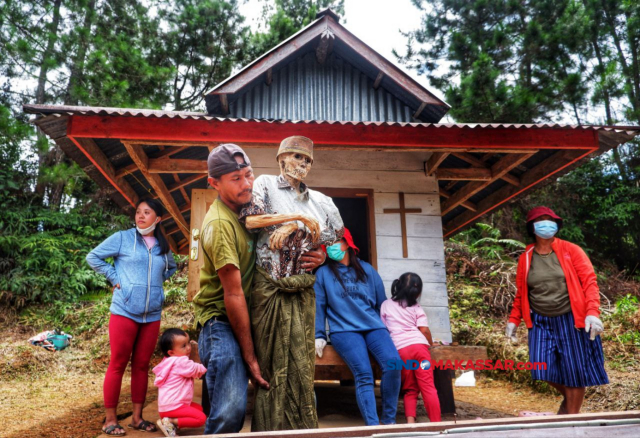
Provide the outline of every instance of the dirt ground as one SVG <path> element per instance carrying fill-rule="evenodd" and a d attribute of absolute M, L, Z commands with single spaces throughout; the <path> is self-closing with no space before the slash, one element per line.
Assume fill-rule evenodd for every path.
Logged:
<path fill-rule="evenodd" d="M 84 375 L 51 377 L 44 379 L 0 382 L 0 416 L 3 420 L 2 437 L 88 437 L 105 436 L 100 433 L 101 423 L 104 416 L 102 405 L 102 374 L 89 373 Z M 516 416 L 519 410 L 555 411 L 560 401 L 558 397 L 539 394 L 528 388 L 518 389 L 507 382 L 479 379 L 477 387 L 455 388 L 457 420 Z M 363 425 L 357 406 L 353 387 L 342 387 L 336 382 L 318 382 L 316 387 L 320 427 L 342 427 Z M 127 415 L 131 410 L 128 387 L 128 377 L 126 375 L 119 410 L 122 418 L 121 424 L 126 427 L 130 419 Z M 153 422 L 157 419 L 156 391 L 151 382 L 144 417 Z M 127 437 L 159 437 L 163 434 L 137 433 L 128 429 Z M 420 401 L 418 421 L 429 421 Z M 404 422 L 402 401 L 399 400 L 398 421 Z M 249 413 L 243 431 L 250 431 L 250 417 Z M 201 387 L 198 382 L 195 401 L 199 401 Z M 190 430 L 190 434 L 201 434 L 204 430 Z M 453 416 L 447 415 L 442 420 L 453 420 Z M 379 399 L 379 388 L 376 392 Z"/>

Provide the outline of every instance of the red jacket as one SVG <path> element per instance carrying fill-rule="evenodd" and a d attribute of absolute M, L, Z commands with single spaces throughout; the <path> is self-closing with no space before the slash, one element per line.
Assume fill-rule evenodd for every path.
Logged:
<path fill-rule="evenodd" d="M 552 249 L 556 254 L 565 275 L 571 306 L 576 328 L 584 328 L 586 315 L 599 317 L 600 294 L 594 269 L 587 255 L 578 245 L 556 238 L 552 243 Z M 527 281 L 535 244 L 527 245 L 525 252 L 520 256 L 517 269 L 516 282 L 517 290 L 509 320 L 518 326 L 523 318 L 527 328 L 532 328 Z"/>

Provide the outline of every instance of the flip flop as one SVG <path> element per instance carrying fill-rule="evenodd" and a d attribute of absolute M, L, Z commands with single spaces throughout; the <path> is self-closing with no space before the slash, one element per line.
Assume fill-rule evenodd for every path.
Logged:
<path fill-rule="evenodd" d="M 155 432 L 158 430 L 157 429 L 156 425 L 148 421 L 144 420 L 142 420 L 137 426 L 130 424 L 126 427 L 133 429 L 143 432 Z M 149 427 L 150 425 L 153 429 L 148 429 Z"/>
<path fill-rule="evenodd" d="M 556 413 L 554 412 L 544 412 L 524 411 L 520 411 L 518 415 L 520 417 L 526 417 L 543 416 L 547 416 L 556 415 Z"/>
<path fill-rule="evenodd" d="M 125 430 L 121 425 L 117 424 L 113 424 L 102 429 L 102 433 L 112 436 L 123 436 L 127 435 Z M 123 432 L 121 433 L 115 433 L 115 429 L 119 429 Z"/>

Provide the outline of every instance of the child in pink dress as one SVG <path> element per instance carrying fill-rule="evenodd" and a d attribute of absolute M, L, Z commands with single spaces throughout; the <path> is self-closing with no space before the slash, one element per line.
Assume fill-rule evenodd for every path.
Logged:
<path fill-rule="evenodd" d="M 401 374 L 405 413 L 408 423 L 415 423 L 418 396 L 421 392 L 427 414 L 431 422 L 441 422 L 440 404 L 434 382 L 429 346 L 433 344 L 431 333 L 428 327 L 426 314 L 418 302 L 421 295 L 423 285 L 420 277 L 414 273 L 405 273 L 392 283 L 392 298 L 387 300 L 382 304 L 380 315 L 388 330 L 402 360 L 406 363 L 410 360 L 415 360 L 420 366 L 414 370 L 403 368 Z"/>
<path fill-rule="evenodd" d="M 165 331 L 160 338 L 160 347 L 165 357 L 152 371 L 157 375 L 154 383 L 158 390 L 158 407 L 160 418 L 157 424 L 166 437 L 176 437 L 178 428 L 199 428 L 205 424 L 206 418 L 202 408 L 199 404 L 192 402 L 194 390 L 194 379 L 203 376 L 207 370 L 204 366 L 189 359 L 191 344 L 188 334 L 180 329 L 173 328 Z"/>

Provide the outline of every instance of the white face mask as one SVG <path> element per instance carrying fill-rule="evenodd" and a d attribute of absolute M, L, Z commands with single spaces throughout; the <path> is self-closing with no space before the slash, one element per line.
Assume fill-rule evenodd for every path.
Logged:
<path fill-rule="evenodd" d="M 156 226 L 159 221 L 159 219 L 157 219 L 150 227 L 143 229 L 139 228 L 136 224 L 136 228 L 139 233 L 144 236 L 149 234 L 153 232 L 155 230 Z"/>

